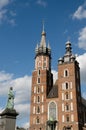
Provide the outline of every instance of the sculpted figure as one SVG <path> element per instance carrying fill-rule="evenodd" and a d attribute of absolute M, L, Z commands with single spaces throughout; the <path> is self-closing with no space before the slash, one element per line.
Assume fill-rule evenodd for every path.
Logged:
<path fill-rule="evenodd" d="M 14 97 L 13 88 L 11 86 L 8 93 L 8 99 L 6 108 L 10 109 L 14 109 Z"/>

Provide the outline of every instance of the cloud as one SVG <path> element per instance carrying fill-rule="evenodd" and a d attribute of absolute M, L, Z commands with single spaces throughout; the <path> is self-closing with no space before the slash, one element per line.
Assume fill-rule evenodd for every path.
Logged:
<path fill-rule="evenodd" d="M 54 70 L 52 70 L 53 78 L 53 82 L 55 83 L 58 77 L 58 72 Z"/>
<path fill-rule="evenodd" d="M 73 19 L 79 19 L 80 20 L 86 18 L 86 2 L 82 5 L 80 5 L 73 15 Z"/>
<path fill-rule="evenodd" d="M 16 16 L 16 13 L 12 10 L 8 9 L 8 6 L 14 1 L 12 0 L 0 0 L 0 24 L 3 24 L 5 22 L 9 24 L 14 26 L 15 25 L 16 25 L 14 17 Z"/>
<path fill-rule="evenodd" d="M 83 54 L 78 56 L 77 59 L 77 60 L 79 63 L 81 75 L 81 82 L 86 84 L 86 59 L 85 61 L 86 57 L 86 53 Z"/>
<path fill-rule="evenodd" d="M 77 58 L 78 63 L 79 61 L 80 70 L 81 84 L 82 95 L 86 100 L 86 59 L 85 61 L 86 57 L 86 53 L 85 53 L 81 55 L 80 54 Z"/>
<path fill-rule="evenodd" d="M 0 0 L 0 9 L 1 9 L 8 5 L 11 1 L 12 0 Z"/>
<path fill-rule="evenodd" d="M 85 27 L 81 29 L 79 33 L 78 41 L 78 45 L 80 49 L 81 48 L 85 50 L 86 50 L 86 27 Z"/>
<path fill-rule="evenodd" d="M 46 7 L 47 6 L 47 2 L 46 2 L 42 0 L 37 0 L 37 2 L 36 3 L 41 6 Z"/>

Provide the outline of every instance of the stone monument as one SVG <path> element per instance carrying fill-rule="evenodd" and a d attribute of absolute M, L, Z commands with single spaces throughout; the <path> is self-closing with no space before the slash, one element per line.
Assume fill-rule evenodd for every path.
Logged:
<path fill-rule="evenodd" d="M 7 104 L 5 110 L 1 113 L 0 114 L 1 117 L 0 122 L 0 130 L 15 130 L 16 124 L 16 118 L 18 114 L 14 108 L 14 96 L 13 89 L 11 86 L 9 90 Z"/>

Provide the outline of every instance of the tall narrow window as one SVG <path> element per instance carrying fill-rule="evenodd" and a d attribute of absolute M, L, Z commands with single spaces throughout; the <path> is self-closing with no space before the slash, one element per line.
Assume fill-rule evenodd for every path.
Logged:
<path fill-rule="evenodd" d="M 38 70 L 38 75 L 40 75 L 40 70 Z"/>
<path fill-rule="evenodd" d="M 37 113 L 40 113 L 40 107 L 38 105 L 37 109 Z"/>
<path fill-rule="evenodd" d="M 66 89 L 69 89 L 68 83 L 65 84 Z"/>
<path fill-rule="evenodd" d="M 68 70 L 64 70 L 64 77 L 68 77 L 69 75 L 69 74 Z"/>
<path fill-rule="evenodd" d="M 65 105 L 65 111 L 69 111 L 70 107 L 68 103 Z"/>
<path fill-rule="evenodd" d="M 36 119 L 36 123 L 39 124 L 40 122 L 40 120 L 38 116 Z"/>
<path fill-rule="evenodd" d="M 69 115 L 66 115 L 66 122 L 69 122 Z"/>
<path fill-rule="evenodd" d="M 39 104 L 40 100 L 40 97 L 38 95 L 37 97 L 37 101 Z"/>
<path fill-rule="evenodd" d="M 66 101 L 67 100 L 69 99 L 69 95 L 68 92 L 66 92 L 65 97 Z"/>
<path fill-rule="evenodd" d="M 38 78 L 38 83 L 40 83 L 40 78 Z"/>
<path fill-rule="evenodd" d="M 52 101 L 49 105 L 49 120 L 56 120 L 56 104 L 53 102 Z"/>

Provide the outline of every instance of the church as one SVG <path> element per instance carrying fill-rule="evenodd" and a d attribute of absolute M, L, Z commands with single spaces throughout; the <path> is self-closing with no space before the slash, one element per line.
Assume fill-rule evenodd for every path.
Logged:
<path fill-rule="evenodd" d="M 53 75 L 51 71 L 51 49 L 49 43 L 47 46 L 46 41 L 46 33 L 43 26 L 43 28 L 41 36 L 40 45 L 37 44 L 36 48 L 35 49 L 35 62 L 34 69 L 32 73 L 32 79 L 31 96 L 30 115 L 30 126 L 29 130 L 83 130 L 86 120 L 86 102 L 84 98 L 83 99 L 81 94 L 80 77 L 80 69 L 78 61 L 77 61 L 75 56 L 72 52 L 72 46 L 70 41 L 66 42 L 65 47 L 65 52 L 63 56 L 61 58 L 57 59 L 58 63 L 58 78 L 55 83 L 54 85 L 53 80 Z"/>

